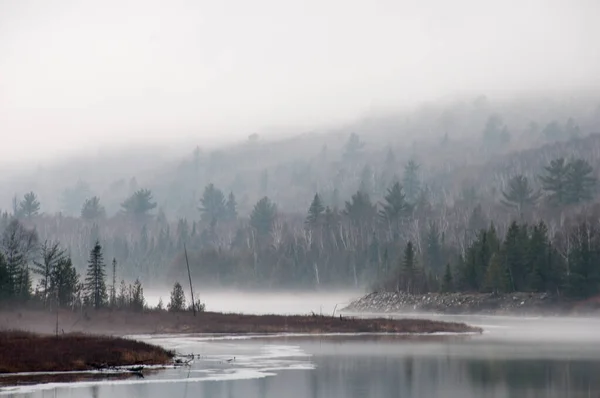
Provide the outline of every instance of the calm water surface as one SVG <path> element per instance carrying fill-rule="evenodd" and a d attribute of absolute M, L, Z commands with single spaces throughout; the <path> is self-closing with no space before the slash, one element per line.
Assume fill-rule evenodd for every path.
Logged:
<path fill-rule="evenodd" d="M 183 354 L 192 353 L 201 356 L 189 367 L 165 370 L 142 379 L 30 386 L 3 390 L 2 395 L 18 397 L 183 397 L 291 397 L 330 397 L 335 398 L 364 397 L 443 397 L 447 398 L 494 397 L 600 397 L 600 322 L 589 319 L 549 319 L 486 317 L 456 317 L 449 320 L 464 320 L 484 327 L 487 333 L 477 336 L 432 336 L 418 339 L 399 336 L 291 336 L 240 338 L 194 336 L 135 336 L 140 339 L 159 344 Z"/>

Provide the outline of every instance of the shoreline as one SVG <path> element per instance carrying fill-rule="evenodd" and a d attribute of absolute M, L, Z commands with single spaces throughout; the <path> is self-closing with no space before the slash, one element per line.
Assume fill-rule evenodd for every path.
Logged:
<path fill-rule="evenodd" d="M 141 312 L 106 310 L 89 310 L 81 313 L 65 310 L 59 311 L 59 333 L 90 333 L 96 335 L 112 335 L 119 336 L 148 334 L 152 335 L 190 333 L 244 335 L 254 334 L 299 333 L 319 334 L 328 333 L 421 333 L 452 332 L 456 333 L 473 332 L 480 332 L 480 329 L 462 323 L 417 319 L 362 318 L 343 315 L 336 316 L 320 315 L 254 315 L 201 312 L 195 318 L 191 312 L 146 311 Z M 56 314 L 48 311 L 29 309 L 0 310 L 0 329 L 16 329 L 39 333 L 54 333 L 56 326 Z"/>
<path fill-rule="evenodd" d="M 161 347 L 129 338 L 73 333 L 61 335 L 47 335 L 18 330 L 0 330 L 0 387 L 17 384 L 28 383 L 50 382 L 57 379 L 74 381 L 88 378 L 109 377 L 124 378 L 134 376 L 143 377 L 142 370 L 155 370 L 172 364 L 175 354 Z"/>
<path fill-rule="evenodd" d="M 353 301 L 339 312 L 353 314 L 367 313 L 375 315 L 396 314 L 409 314 L 462 315 L 534 316 L 586 316 L 600 315 L 600 304 L 596 298 L 585 300 L 573 300 L 546 293 L 533 293 L 519 292 L 498 294 L 494 293 L 441 293 L 409 294 L 402 292 L 372 292 Z"/>

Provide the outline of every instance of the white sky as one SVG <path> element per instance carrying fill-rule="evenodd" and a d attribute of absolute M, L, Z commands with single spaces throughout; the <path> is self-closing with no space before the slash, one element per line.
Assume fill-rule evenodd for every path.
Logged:
<path fill-rule="evenodd" d="M 355 117 L 373 106 L 408 103 L 458 91 L 477 91 L 489 94 L 522 90 L 599 86 L 600 72 L 600 1 L 592 0 L 295 0 L 101 0 L 0 0 L 0 162 L 45 159 L 81 149 L 140 141 L 164 142 L 193 135 L 200 145 L 205 140 L 244 137 L 258 127 L 272 125 L 314 125 Z"/>

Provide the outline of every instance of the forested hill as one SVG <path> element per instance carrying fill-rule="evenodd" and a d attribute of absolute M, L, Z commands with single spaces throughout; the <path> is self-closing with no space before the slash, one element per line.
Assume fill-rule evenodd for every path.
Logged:
<path fill-rule="evenodd" d="M 427 107 L 398 117 L 367 119 L 329 134 L 309 134 L 270 143 L 253 134 L 242 144 L 213 151 L 193 148 L 182 160 L 154 168 L 146 159 L 146 171 L 101 185 L 98 170 L 71 180 L 66 177 L 35 183 L 18 194 L 0 219 L 3 259 L 0 265 L 0 284 L 26 280 L 19 290 L 31 293 L 36 286 L 43 291 L 29 274 L 46 240 L 60 243 L 76 271 L 83 275 L 92 249 L 99 240 L 107 263 L 115 259 L 116 278 L 131 281 L 138 278 L 146 285 L 170 285 L 185 278 L 184 244 L 188 247 L 191 270 L 201 285 L 302 288 L 375 286 L 413 291 L 464 290 L 539 290 L 593 295 L 600 286 L 600 235 L 597 231 L 599 194 L 597 181 L 600 168 L 600 134 L 600 111 L 594 103 L 493 104 L 481 97 L 475 101 Z"/>

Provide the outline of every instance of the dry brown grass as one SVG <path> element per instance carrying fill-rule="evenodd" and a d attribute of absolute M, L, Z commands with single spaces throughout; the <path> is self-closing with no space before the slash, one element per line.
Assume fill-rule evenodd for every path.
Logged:
<path fill-rule="evenodd" d="M 173 355 L 162 348 L 145 343 L 123 338 L 103 336 L 95 336 L 78 333 L 55 336 L 49 335 L 40 335 L 28 332 L 18 331 L 1 331 L 0 336 L 0 373 L 87 370 L 91 370 L 98 366 L 121 366 L 139 364 L 165 364 L 169 362 Z"/>
<path fill-rule="evenodd" d="M 60 314 L 59 327 L 66 332 L 81 332 L 99 334 L 115 334 L 119 335 L 145 333 L 227 333 L 231 334 L 244 333 L 357 333 L 365 332 L 412 333 L 457 332 L 480 332 L 480 329 L 471 327 L 465 324 L 413 319 L 368 319 L 324 316 L 316 315 L 311 316 L 255 315 L 228 314 L 207 312 L 198 314 L 195 318 L 190 312 L 176 313 L 153 311 L 141 313 L 123 311 L 91 310 L 86 313 L 80 313 L 65 311 Z M 47 312 L 34 310 L 12 311 L 0 311 L 0 328 L 15 328 L 43 333 L 51 333 L 54 329 L 56 320 L 55 315 Z"/>

